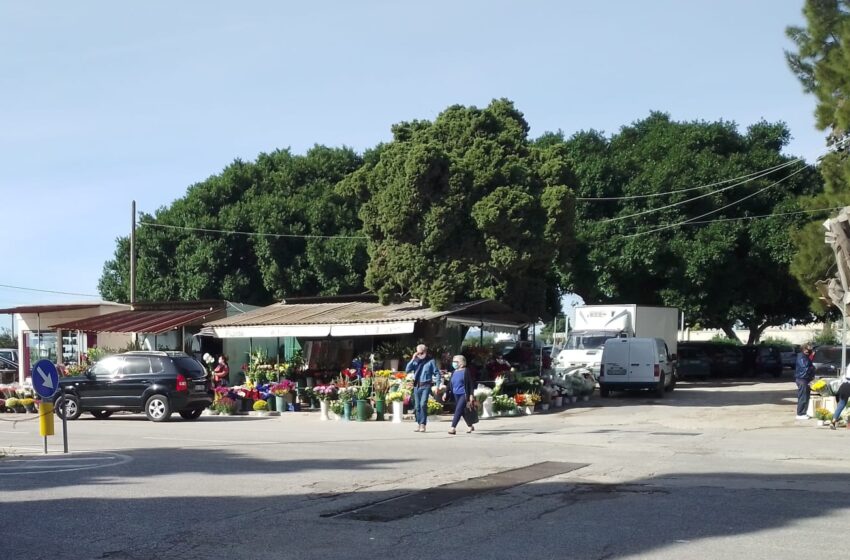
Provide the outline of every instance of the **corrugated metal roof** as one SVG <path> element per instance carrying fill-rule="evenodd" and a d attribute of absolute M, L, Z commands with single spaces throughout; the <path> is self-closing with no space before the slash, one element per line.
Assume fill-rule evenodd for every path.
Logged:
<path fill-rule="evenodd" d="M 0 314 L 33 314 L 57 312 L 72 310 L 76 310 L 96 308 L 102 305 L 110 305 L 115 306 L 116 304 L 108 302 L 96 302 L 98 303 L 76 304 L 35 305 L 0 309 Z"/>
<path fill-rule="evenodd" d="M 222 313 L 222 309 L 200 309 L 161 311 L 135 310 L 128 310 L 52 325 L 51 329 L 76 330 L 90 332 L 139 333 L 161 334 L 182 326 L 198 322 L 209 316 Z"/>
<path fill-rule="evenodd" d="M 527 323 L 528 319 L 514 312 L 507 306 L 491 300 L 480 300 L 472 302 L 456 304 L 443 311 L 435 311 L 416 302 L 385 305 L 371 302 L 358 302 L 295 304 L 279 303 L 232 317 L 206 323 L 205 326 L 214 327 L 264 326 L 279 325 L 330 325 L 372 323 L 384 323 L 429 320 L 444 316 L 464 314 L 474 317 L 480 315 L 484 317 L 497 314 L 503 317 L 509 316 L 518 323 Z"/>

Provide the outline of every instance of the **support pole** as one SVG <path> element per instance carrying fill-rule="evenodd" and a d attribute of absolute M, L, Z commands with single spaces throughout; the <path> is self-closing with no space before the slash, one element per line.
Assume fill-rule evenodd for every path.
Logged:
<path fill-rule="evenodd" d="M 131 206 L 131 215 L 130 250 L 130 273 L 129 285 L 130 294 L 129 292 L 131 310 L 133 308 L 136 302 L 136 267 L 135 242 L 136 220 L 136 203 L 133 199 Z"/>

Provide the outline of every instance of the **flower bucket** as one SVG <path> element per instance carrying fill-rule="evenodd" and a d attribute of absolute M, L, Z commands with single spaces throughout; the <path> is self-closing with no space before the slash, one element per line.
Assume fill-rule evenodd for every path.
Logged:
<path fill-rule="evenodd" d="M 553 402 L 553 404 L 555 408 L 559 408 L 563 406 L 563 397 L 561 396 L 557 396 L 559 397 L 554 397 Z"/>
<path fill-rule="evenodd" d="M 242 398 L 241 401 L 241 411 L 244 412 L 249 412 L 253 411 L 253 406 L 254 400 L 250 398 Z"/>
<path fill-rule="evenodd" d="M 493 400 L 491 396 L 489 396 L 482 402 L 482 413 L 481 418 L 494 418 L 493 404 Z"/>
<path fill-rule="evenodd" d="M 345 402 L 343 405 L 343 420 L 348 422 L 351 418 L 351 402 Z"/>
<path fill-rule="evenodd" d="M 277 396 L 276 394 L 275 399 L 275 409 L 281 412 L 287 411 L 288 405 L 284 396 Z"/>
<path fill-rule="evenodd" d="M 267 399 L 266 400 L 268 407 L 268 411 L 275 411 L 277 410 L 276 403 L 276 398 L 274 398 L 274 395 L 269 395 Z"/>
<path fill-rule="evenodd" d="M 325 421 L 329 420 L 328 412 L 329 410 L 329 402 L 323 399 L 320 403 L 320 420 Z"/>
<path fill-rule="evenodd" d="M 532 415 L 534 412 L 534 406 L 532 405 L 530 406 L 525 406 L 524 409 L 524 414 L 528 415 Z"/>
<path fill-rule="evenodd" d="M 362 399 L 358 399 L 356 402 L 356 420 L 361 422 L 368 420 L 366 417 L 366 400 Z"/>
<path fill-rule="evenodd" d="M 540 405 L 542 411 L 548 411 L 550 407 L 550 404 L 548 403 L 543 403 Z"/>
<path fill-rule="evenodd" d="M 392 417 L 393 415 L 392 422 L 395 423 L 401 423 L 403 418 L 403 401 L 392 401 Z"/>
<path fill-rule="evenodd" d="M 383 399 L 375 400 L 376 421 L 383 421 L 384 419 L 385 402 Z"/>

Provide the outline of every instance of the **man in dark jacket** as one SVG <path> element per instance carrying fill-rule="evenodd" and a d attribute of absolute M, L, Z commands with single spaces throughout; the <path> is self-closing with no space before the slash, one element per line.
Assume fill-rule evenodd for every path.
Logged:
<path fill-rule="evenodd" d="M 803 420 L 810 418 L 807 414 L 810 392 L 809 384 L 814 377 L 815 369 L 812 362 L 812 350 L 810 344 L 805 344 L 797 357 L 795 371 L 795 381 L 797 385 L 797 412 L 796 419 Z"/>

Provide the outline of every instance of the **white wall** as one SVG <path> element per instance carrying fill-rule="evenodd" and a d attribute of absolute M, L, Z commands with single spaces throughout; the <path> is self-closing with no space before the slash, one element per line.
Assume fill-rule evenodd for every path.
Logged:
<path fill-rule="evenodd" d="M 761 339 L 772 337 L 788 339 L 792 344 L 802 344 L 810 341 L 823 330 L 823 323 L 813 323 L 806 325 L 802 325 L 791 328 L 769 328 L 762 334 Z M 691 331 L 689 330 L 685 332 L 684 340 L 701 341 L 709 340 L 717 335 L 725 336 L 722 330 L 706 329 L 707 330 Z M 750 333 L 746 330 L 736 330 L 735 333 L 742 342 L 746 342 Z M 841 334 L 840 330 L 840 324 L 835 324 L 833 328 L 840 341 Z M 850 332 L 846 337 L 846 342 L 850 343 Z"/>

